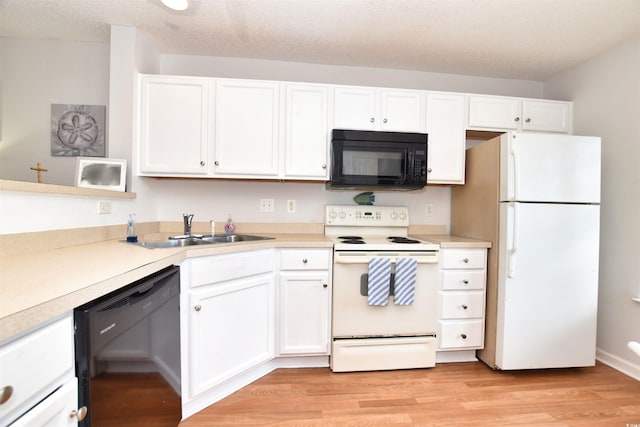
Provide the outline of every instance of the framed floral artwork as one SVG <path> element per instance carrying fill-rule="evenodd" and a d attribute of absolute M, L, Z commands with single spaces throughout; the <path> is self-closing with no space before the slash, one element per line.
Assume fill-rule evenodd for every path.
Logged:
<path fill-rule="evenodd" d="M 106 106 L 61 104 L 51 104 L 51 156 L 71 156 L 104 157 L 106 153 Z"/>

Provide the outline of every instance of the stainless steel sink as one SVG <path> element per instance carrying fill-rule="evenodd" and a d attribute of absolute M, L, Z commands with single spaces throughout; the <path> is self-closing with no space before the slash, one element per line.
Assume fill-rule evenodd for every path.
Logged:
<path fill-rule="evenodd" d="M 259 236 L 251 235 L 237 235 L 222 235 L 206 236 L 201 239 L 206 242 L 217 243 L 227 243 L 248 241 L 267 240 L 275 239 L 272 237 Z"/>
<path fill-rule="evenodd" d="M 204 245 L 214 243 L 205 241 L 199 238 L 187 238 L 183 239 L 175 239 L 164 241 L 159 241 L 139 242 L 136 244 L 150 249 L 167 248 L 184 247 L 189 246 Z"/>
<path fill-rule="evenodd" d="M 273 237 L 269 237 L 250 235 L 216 235 L 212 236 L 192 237 L 182 236 L 172 236 L 166 241 L 158 241 L 138 242 L 134 244 L 150 249 L 171 248 L 193 246 L 213 244 L 224 243 L 231 243 L 236 242 L 266 240 L 274 239 Z"/>

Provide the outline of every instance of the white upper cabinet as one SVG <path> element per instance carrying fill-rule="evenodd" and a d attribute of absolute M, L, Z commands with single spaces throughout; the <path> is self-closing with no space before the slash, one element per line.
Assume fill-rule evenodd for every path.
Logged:
<path fill-rule="evenodd" d="M 469 98 L 469 128 L 483 128 L 494 129 L 515 130 L 519 129 L 520 115 L 520 100 L 513 98 L 471 95 Z"/>
<path fill-rule="evenodd" d="M 565 133 L 571 132 L 571 102 L 513 98 L 509 97 L 469 95 L 469 129 L 506 131 L 513 130 Z"/>
<path fill-rule="evenodd" d="M 522 130 L 527 131 L 553 132 L 558 133 L 569 133 L 571 130 L 571 104 L 567 102 L 542 100 L 523 100 L 522 109 L 522 115 L 523 119 L 522 126 Z"/>
<path fill-rule="evenodd" d="M 143 75 L 140 79 L 139 132 L 138 171 L 139 175 L 182 176 L 206 176 L 208 172 L 209 122 L 209 110 L 210 104 L 209 79 L 203 78 Z"/>
<path fill-rule="evenodd" d="M 428 173 L 427 184 L 464 184 L 465 160 L 465 96 L 456 94 L 434 93 L 427 93 L 427 100 L 428 163 L 427 168 Z"/>
<path fill-rule="evenodd" d="M 285 163 L 284 178 L 299 179 L 324 180 L 328 179 L 328 163 L 330 134 L 329 115 L 329 101 L 330 91 L 327 85 L 287 84 L 286 89 L 285 147 Z"/>
<path fill-rule="evenodd" d="M 334 113 L 334 128 L 345 129 L 417 132 L 421 132 L 425 130 L 424 103 L 424 93 L 420 91 L 366 88 L 359 87 L 337 86 L 335 90 Z"/>
<path fill-rule="evenodd" d="M 215 177 L 254 178 L 277 178 L 279 171 L 279 129 L 280 83 L 274 82 L 243 80 L 224 80 L 216 80 L 215 114 L 214 173 Z"/>

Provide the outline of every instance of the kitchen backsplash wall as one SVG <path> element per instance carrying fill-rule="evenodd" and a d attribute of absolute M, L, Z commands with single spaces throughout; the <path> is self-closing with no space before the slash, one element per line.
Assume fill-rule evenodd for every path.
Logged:
<path fill-rule="evenodd" d="M 324 206 L 328 204 L 355 204 L 353 198 L 360 191 L 328 191 L 322 183 L 292 183 L 209 180 L 177 180 L 148 178 L 153 182 L 151 187 L 157 189 L 158 221 L 171 221 L 180 220 L 183 213 L 193 213 L 196 221 L 226 221 L 228 214 L 232 214 L 236 222 L 265 222 L 320 223 L 324 222 Z M 375 205 L 397 205 L 409 207 L 411 224 L 422 224 L 446 225 L 448 230 L 450 214 L 450 187 L 427 187 L 421 190 L 407 192 L 399 191 L 385 191 L 375 192 Z M 274 199 L 274 212 L 260 212 L 260 199 Z M 295 200 L 295 213 L 287 213 L 287 204 L 289 200 Z M 432 215 L 427 215 L 427 203 L 432 206 Z"/>

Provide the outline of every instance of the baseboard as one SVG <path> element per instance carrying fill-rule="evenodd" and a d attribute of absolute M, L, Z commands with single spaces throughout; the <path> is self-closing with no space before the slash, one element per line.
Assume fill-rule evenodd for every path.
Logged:
<path fill-rule="evenodd" d="M 631 362 L 627 360 L 621 358 L 617 356 L 600 349 L 596 349 L 596 359 L 601 362 L 619 371 L 628 376 L 640 381 L 640 364 Z"/>
<path fill-rule="evenodd" d="M 465 350 L 463 351 L 440 351 L 436 352 L 436 364 L 441 363 L 469 362 L 473 362 L 478 361 L 475 350 Z"/>

